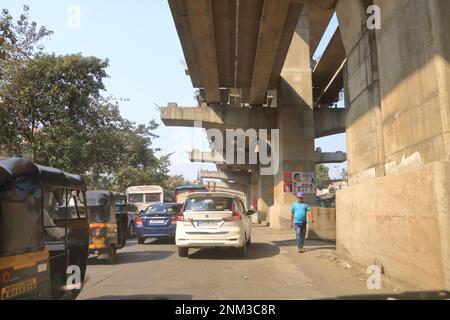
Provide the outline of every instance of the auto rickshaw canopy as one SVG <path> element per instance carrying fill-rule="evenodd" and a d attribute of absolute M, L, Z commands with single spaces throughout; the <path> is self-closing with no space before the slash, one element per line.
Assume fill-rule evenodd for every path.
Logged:
<path fill-rule="evenodd" d="M 21 178 L 25 179 L 33 184 L 36 184 L 42 187 L 63 188 L 74 190 L 86 191 L 87 187 L 82 177 L 78 175 L 70 174 L 57 169 L 35 164 L 33 162 L 20 158 L 8 158 L 0 161 L 0 188 L 0 201 L 2 197 L 2 193 L 8 188 L 8 182 L 16 181 Z"/>

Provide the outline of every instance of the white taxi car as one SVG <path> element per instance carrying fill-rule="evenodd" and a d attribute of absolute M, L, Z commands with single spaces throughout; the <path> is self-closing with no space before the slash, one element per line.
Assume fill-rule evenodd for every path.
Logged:
<path fill-rule="evenodd" d="M 236 248 L 240 256 L 245 256 L 247 252 L 247 247 L 251 242 L 251 220 L 250 215 L 254 214 L 253 210 L 246 211 L 244 204 L 238 196 L 232 194 L 220 192 L 197 192 L 188 196 L 178 217 L 176 232 L 176 243 L 179 256 L 184 257 L 188 256 L 189 248 L 226 247 L 231 247 Z"/>

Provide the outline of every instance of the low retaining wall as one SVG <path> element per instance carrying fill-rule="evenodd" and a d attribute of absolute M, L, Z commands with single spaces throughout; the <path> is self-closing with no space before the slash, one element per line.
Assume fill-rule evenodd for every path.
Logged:
<path fill-rule="evenodd" d="M 336 241 L 336 208 L 330 208 L 312 207 L 312 213 L 314 217 L 314 223 L 308 223 L 307 239 L 316 240 L 325 240 Z"/>

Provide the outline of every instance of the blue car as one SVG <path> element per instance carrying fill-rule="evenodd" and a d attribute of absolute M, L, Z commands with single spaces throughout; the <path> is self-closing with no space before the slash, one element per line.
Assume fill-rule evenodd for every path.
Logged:
<path fill-rule="evenodd" d="M 181 208 L 182 204 L 170 203 L 154 203 L 147 208 L 142 214 L 135 218 L 135 230 L 139 245 L 140 244 L 144 244 L 146 238 L 175 238 L 176 227 L 177 223 L 177 215 Z"/>

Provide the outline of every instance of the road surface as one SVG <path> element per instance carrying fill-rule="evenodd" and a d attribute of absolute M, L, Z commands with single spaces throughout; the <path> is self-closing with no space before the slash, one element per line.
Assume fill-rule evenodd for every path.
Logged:
<path fill-rule="evenodd" d="M 381 290 L 367 290 L 367 279 L 368 275 L 336 257 L 334 244 L 318 241 L 306 241 L 306 252 L 300 255 L 296 250 L 294 232 L 276 231 L 266 227 L 253 227 L 252 244 L 245 259 L 238 257 L 234 251 L 226 249 L 191 249 L 189 258 L 179 258 L 173 241 L 166 241 L 149 239 L 145 245 L 140 245 L 134 240 L 130 240 L 127 246 L 117 252 L 116 262 L 113 266 L 96 259 L 91 260 L 87 270 L 87 281 L 78 299 L 236 299 L 313 299 L 332 298 L 389 293 L 395 292 L 394 287 L 384 284 Z"/>

